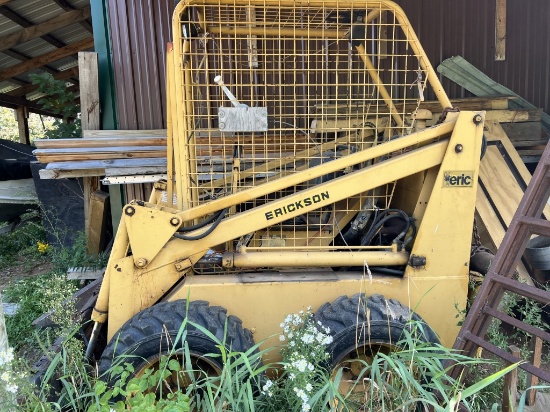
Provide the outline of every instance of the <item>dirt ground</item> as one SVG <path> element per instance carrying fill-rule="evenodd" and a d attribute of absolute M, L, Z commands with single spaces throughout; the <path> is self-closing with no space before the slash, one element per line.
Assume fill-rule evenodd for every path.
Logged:
<path fill-rule="evenodd" d="M 10 266 L 0 270 L 0 292 L 4 290 L 9 284 L 25 278 L 32 277 L 50 272 L 53 268 L 53 264 L 45 258 L 34 261 L 30 261 L 26 258 L 20 257 L 16 263 Z"/>

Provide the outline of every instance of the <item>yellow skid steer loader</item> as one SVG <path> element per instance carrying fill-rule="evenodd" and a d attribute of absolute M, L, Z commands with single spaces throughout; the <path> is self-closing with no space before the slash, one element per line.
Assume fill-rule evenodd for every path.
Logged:
<path fill-rule="evenodd" d="M 86 354 L 100 356 L 99 371 L 106 371 L 118 355 L 133 354 L 136 372 L 153 365 L 169 350 L 182 323 L 185 318 L 223 339 L 235 350 L 245 351 L 259 341 L 271 346 L 285 316 L 312 306 L 317 321 L 330 328 L 332 368 L 352 356 L 397 342 L 410 317 L 425 323 L 422 339 L 451 346 L 458 331 L 456 315 L 466 307 L 475 198 L 482 147 L 484 112 L 461 112 L 453 108 L 402 9 L 391 1 L 265 0 L 183 0 L 173 14 L 173 43 L 167 57 L 168 130 L 168 180 L 156 183 L 150 202 L 132 201 L 125 207 L 92 318 L 94 325 Z M 196 328 L 190 328 L 186 342 L 194 362 L 216 374 L 221 368 L 221 360 L 204 356 L 219 350 L 209 337 Z M 423 104 L 426 96 L 439 100 L 442 115 L 431 123 Z M 108 344 L 104 349 L 97 344 L 100 333 L 106 333 Z"/>

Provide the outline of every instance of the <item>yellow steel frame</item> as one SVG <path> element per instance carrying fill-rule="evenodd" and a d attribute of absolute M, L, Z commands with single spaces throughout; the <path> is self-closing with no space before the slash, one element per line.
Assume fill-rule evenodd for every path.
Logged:
<path fill-rule="evenodd" d="M 454 320 L 456 311 L 464 308 L 466 303 L 470 246 L 484 118 L 484 112 L 451 113 L 443 123 L 415 133 L 406 106 L 409 100 L 399 100 L 396 86 L 410 87 L 403 82 L 387 83 L 379 73 L 380 67 L 361 43 L 349 49 L 365 65 L 362 69 L 376 88 L 385 111 L 377 112 L 358 134 L 348 115 L 348 126 L 327 134 L 328 138 L 309 146 L 310 136 L 290 154 L 271 157 L 264 154 L 260 162 L 234 155 L 229 174 L 217 178 L 212 170 L 203 184 L 193 180 L 200 175 L 196 135 L 204 131 L 210 140 L 223 143 L 231 137 L 216 134 L 210 126 L 201 129 L 197 105 L 205 105 L 210 123 L 216 119 L 209 113 L 224 99 L 215 100 L 211 86 L 204 87 L 204 101 L 196 98 L 198 73 L 196 67 L 210 71 L 210 61 L 199 57 L 215 47 L 207 43 L 216 36 L 239 36 L 259 42 L 269 36 L 316 36 L 342 40 L 349 33 L 342 27 L 281 29 L 256 22 L 234 27 L 208 22 L 208 7 L 244 7 L 234 0 L 190 0 L 180 2 L 174 14 L 175 45 L 168 52 L 167 76 L 169 152 L 167 184 L 157 186 L 157 190 L 166 189 L 165 197 L 155 193 L 150 203 L 134 202 L 126 205 L 92 319 L 103 324 L 109 318 L 108 339 L 136 313 L 160 301 L 187 298 L 208 300 L 242 319 L 245 326 L 254 331 L 256 342 L 277 334 L 278 324 L 286 313 L 299 311 L 310 305 L 316 307 L 341 295 L 359 292 L 384 294 L 388 298 L 394 298 L 416 310 L 440 336 L 444 344 L 451 345 L 458 330 Z M 398 245 L 338 247 L 330 241 L 338 235 L 333 229 L 345 226 L 361 208 L 367 194 L 398 181 L 410 183 L 411 178 L 420 189 L 408 201 L 412 213 L 420 224 L 413 246 L 406 249 Z M 367 10 L 365 22 L 375 21 L 383 11 L 391 11 L 424 75 L 443 108 L 451 106 L 409 23 L 401 9 L 391 1 L 353 1 L 353 8 Z M 318 227 L 298 234 L 297 226 L 279 230 L 276 242 L 263 244 L 257 233 L 270 235 L 270 228 L 283 226 L 294 219 L 317 211 L 331 209 L 333 226 Z M 223 252 L 222 267 L 238 270 L 271 267 L 270 273 L 253 272 L 229 273 L 222 276 L 194 275 L 193 268 L 208 252 Z M 352 2 L 248 0 L 245 5 L 262 11 L 262 7 L 321 9 L 349 7 Z M 182 34 L 182 14 L 191 7 L 196 7 L 198 26 L 212 38 L 204 37 L 199 54 L 192 40 Z M 190 226 L 224 210 L 231 212 L 210 232 L 202 228 L 185 233 L 194 241 L 175 237 L 177 229 Z M 425 264 L 407 264 L 403 277 L 370 275 L 370 266 L 405 266 L 412 257 L 425 259 Z M 315 153 L 329 151 L 346 144 L 360 147 L 317 165 L 310 162 Z M 207 186 L 211 190 L 229 187 L 221 196 L 203 200 L 201 191 Z M 364 272 L 338 273 L 326 267 L 365 266 Z M 261 133 L 240 134 L 235 140 L 252 145 Z M 286 232 L 296 237 L 289 246 L 280 246 Z M 326 99 L 321 103 L 323 117 L 327 114 L 330 101 Z M 247 237 L 254 239 L 249 246 L 235 245 Z M 279 267 L 296 268 L 294 272 L 277 272 Z M 301 267 L 316 267 L 316 271 L 300 272 Z M 300 131 L 291 128 L 296 140 Z M 420 98 L 414 98 L 416 106 L 421 107 Z M 337 99 L 334 111 L 344 101 Z M 281 129 L 279 137 L 290 131 Z M 401 137 L 389 139 L 396 132 Z"/>

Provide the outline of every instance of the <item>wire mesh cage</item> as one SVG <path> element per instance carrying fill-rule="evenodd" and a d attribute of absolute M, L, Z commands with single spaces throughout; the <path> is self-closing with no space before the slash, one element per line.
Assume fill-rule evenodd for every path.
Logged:
<path fill-rule="evenodd" d="M 181 196 L 186 197 L 189 208 L 305 170 L 363 150 L 398 136 L 409 134 L 414 129 L 414 114 L 421 106 L 427 89 L 435 76 L 408 22 L 398 7 L 387 1 L 348 2 L 326 1 L 189 1 L 177 8 L 174 20 L 175 92 L 178 113 L 174 147 L 180 162 L 178 177 L 184 181 Z M 284 249 L 301 250 L 310 248 L 332 250 L 351 247 L 343 234 L 352 225 L 390 207 L 395 182 L 282 222 L 234 241 L 223 247 L 230 249 L 243 247 L 262 250 Z M 315 203 L 324 196 L 323 183 L 367 165 L 357 165 L 291 186 L 233 207 L 228 214 L 235 214 L 311 187 L 319 187 L 318 193 L 303 200 L 275 208 L 265 215 L 277 217 Z M 371 247 L 367 242 L 357 242 L 353 247 Z"/>

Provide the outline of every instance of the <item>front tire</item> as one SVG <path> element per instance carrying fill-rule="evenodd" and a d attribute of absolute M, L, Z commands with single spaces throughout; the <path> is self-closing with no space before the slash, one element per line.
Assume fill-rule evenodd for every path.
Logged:
<path fill-rule="evenodd" d="M 188 348 L 194 370 L 201 370 L 206 375 L 219 375 L 223 367 L 221 357 L 211 355 L 220 355 L 219 342 L 224 342 L 228 350 L 244 352 L 254 345 L 252 334 L 242 327 L 242 322 L 236 316 L 227 316 L 226 309 L 218 306 L 211 306 L 205 301 L 192 301 L 179 300 L 171 302 L 163 302 L 142 311 L 125 323 L 110 341 L 103 353 L 98 366 L 99 375 L 104 377 L 123 355 L 123 362 L 130 362 L 134 368 L 133 376 L 140 376 L 146 368 L 156 368 L 162 356 L 170 355 L 181 358 L 184 349 Z M 183 323 L 187 321 L 185 340 L 177 338 Z M 216 338 L 217 342 L 198 327 L 206 329 Z M 183 382 L 177 380 L 170 383 L 175 387 Z M 117 376 L 109 378 L 111 383 L 116 382 Z"/>

